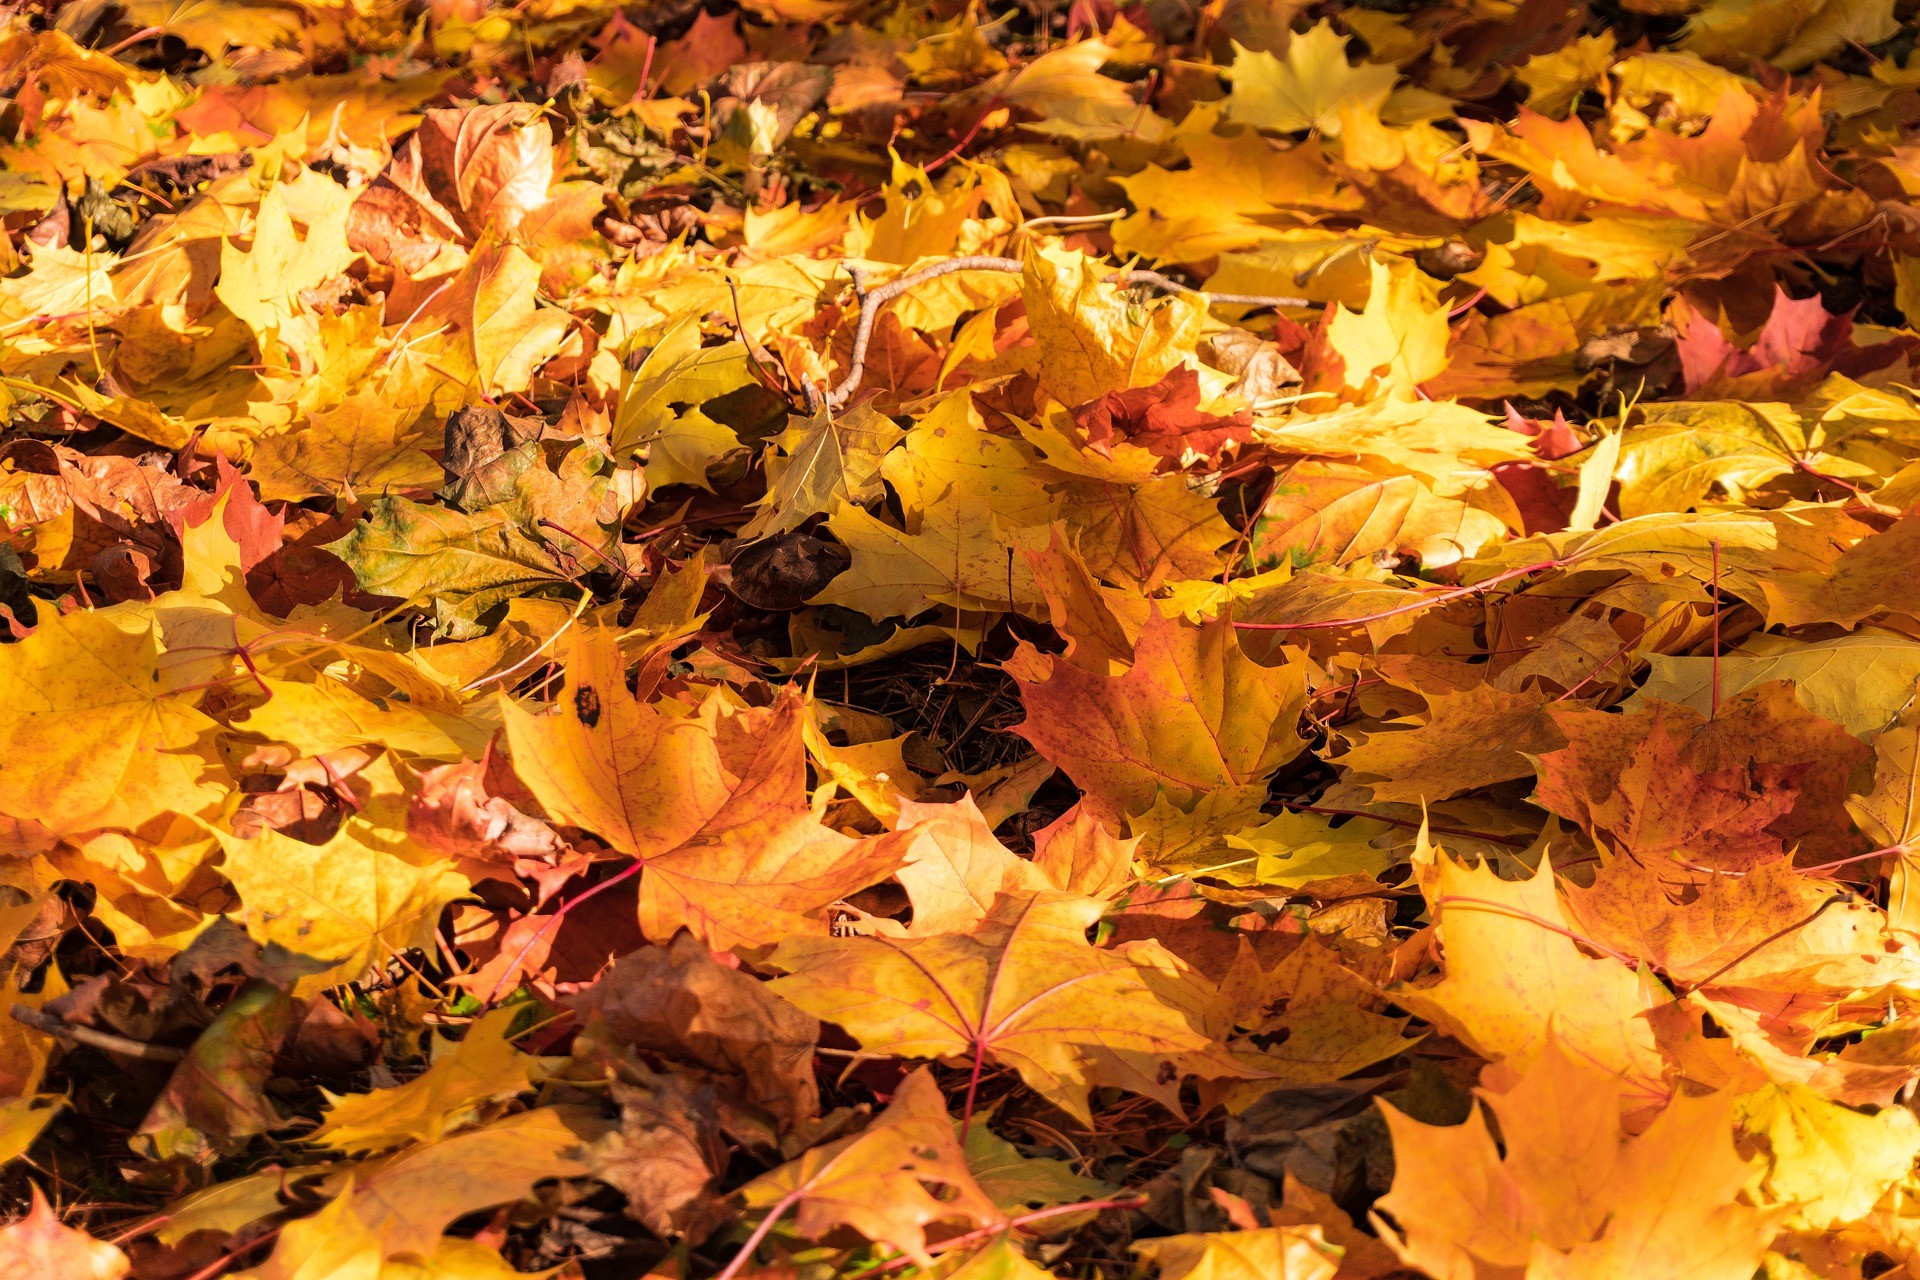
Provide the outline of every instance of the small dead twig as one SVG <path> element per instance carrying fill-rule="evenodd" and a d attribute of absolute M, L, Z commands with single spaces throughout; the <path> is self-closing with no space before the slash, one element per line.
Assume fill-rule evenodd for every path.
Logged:
<path fill-rule="evenodd" d="M 52 1014 L 18 1003 L 11 1005 L 10 1015 L 15 1021 L 40 1032 L 69 1042 L 87 1045 L 119 1056 L 158 1062 L 177 1063 L 185 1059 L 186 1051 L 173 1047 L 149 1044 L 113 1034 L 70 1024 Z"/>
<path fill-rule="evenodd" d="M 984 255 L 968 255 L 942 261 L 869 289 L 864 273 L 858 268 L 847 266 L 860 307 L 848 372 L 839 384 L 823 392 L 808 381 L 802 384 L 810 409 L 817 411 L 822 406 L 836 410 L 844 406 L 863 381 L 866 356 L 878 310 L 899 296 L 928 281 L 961 271 L 1022 272 L 1025 264 L 1021 259 Z M 1171 293 L 1206 297 L 1210 303 L 1264 307 L 1297 307 L 1313 305 L 1308 299 L 1288 296 L 1216 293 L 1185 284 L 1150 270 L 1122 270 L 1107 276 L 1104 282 L 1122 287 L 1147 286 Z"/>

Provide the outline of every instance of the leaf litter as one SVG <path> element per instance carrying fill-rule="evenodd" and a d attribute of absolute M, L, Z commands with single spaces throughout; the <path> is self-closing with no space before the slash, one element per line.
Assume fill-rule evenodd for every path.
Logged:
<path fill-rule="evenodd" d="M 0 35 L 0 624 L 0 1169 L 7 1273 L 106 1278 L 865 1277 L 1873 1278 L 1919 1264 L 1920 600 L 1913 587 L 1920 492 L 1920 61 L 1914 0 L 1531 0 L 1518 4 L 970 4 L 955 0 L 116 3 L 16 5 Z"/>

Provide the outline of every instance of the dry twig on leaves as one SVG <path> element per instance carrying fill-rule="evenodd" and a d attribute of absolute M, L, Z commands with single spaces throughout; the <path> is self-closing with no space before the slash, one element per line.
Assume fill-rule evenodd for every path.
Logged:
<path fill-rule="evenodd" d="M 864 378 L 866 356 L 879 310 L 888 303 L 930 280 L 965 271 L 1019 273 L 1025 269 L 1021 259 L 986 255 L 966 255 L 936 263 L 869 289 L 863 269 L 849 265 L 845 268 L 851 279 L 860 308 L 848 372 L 840 382 L 823 393 L 810 383 L 802 383 L 811 410 L 823 406 L 835 410 L 843 407 L 859 388 Z M 1106 277 L 1106 282 L 1122 287 L 1145 286 L 1171 293 L 1204 297 L 1214 304 L 1270 308 L 1314 306 L 1309 299 L 1283 295 L 1262 295 L 1212 292 L 1179 282 L 1161 273 L 1142 269 L 1125 269 Z"/>

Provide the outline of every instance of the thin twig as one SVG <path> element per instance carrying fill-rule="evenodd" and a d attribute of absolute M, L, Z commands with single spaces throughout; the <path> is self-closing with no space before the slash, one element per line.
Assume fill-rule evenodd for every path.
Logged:
<path fill-rule="evenodd" d="M 581 598 L 567 620 L 529 654 L 514 664 L 500 671 L 478 678 L 459 689 L 461 694 L 469 694 L 486 685 L 518 672 L 546 652 L 577 620 L 584 612 L 593 597 L 592 590 L 584 590 Z"/>
<path fill-rule="evenodd" d="M 1528 911 L 1497 900 L 1465 895 L 1441 895 L 1432 900 L 1435 907 L 1456 905 L 1476 907 L 1533 923 L 1630 966 L 1637 964 L 1636 957 Z"/>
<path fill-rule="evenodd" d="M 1677 994 L 1687 995 L 1707 987 L 1769 945 L 1809 925 L 1829 908 L 1845 900 L 1846 894 L 1837 893 L 1827 898 L 1805 917 L 1775 931 L 1746 949 L 1702 979 L 1684 985 Z"/>
<path fill-rule="evenodd" d="M 832 410 L 843 407 L 859 387 L 864 377 L 865 362 L 877 313 L 884 305 L 925 282 L 962 271 L 1021 273 L 1025 264 L 1021 259 L 984 255 L 967 255 L 939 262 L 870 289 L 859 268 L 847 266 L 860 307 L 848 372 L 841 382 L 823 394 L 809 382 L 802 386 L 810 407 L 816 410 L 823 404 Z M 1212 303 L 1264 307 L 1300 307 L 1314 305 L 1307 299 L 1288 296 L 1214 293 L 1178 282 L 1160 273 L 1146 270 L 1122 270 L 1105 277 L 1105 283 L 1121 286 L 1149 286 L 1173 293 L 1205 297 Z"/>
<path fill-rule="evenodd" d="M 1289 623 L 1233 622 L 1235 629 L 1254 631 L 1283 631 L 1340 629 L 1368 624 L 1446 604 L 1478 594 L 1501 584 L 1530 574 L 1563 567 L 1568 561 L 1556 559 L 1521 566 L 1501 572 L 1477 583 L 1447 590 L 1437 595 L 1392 608 L 1356 617 Z"/>
<path fill-rule="evenodd" d="M 746 1263 L 779 1218 L 791 1207 L 801 1199 L 809 1184 L 802 1183 L 784 1196 L 769 1209 L 741 1247 L 714 1280 L 731 1280 Z"/>
<path fill-rule="evenodd" d="M 1085 1212 L 1100 1212 L 1110 1209 L 1136 1209 L 1148 1202 L 1145 1195 L 1131 1195 L 1053 1206 L 1014 1216 L 1000 1223 L 975 1229 L 958 1236 L 928 1244 L 927 1251 L 931 1254 L 943 1254 L 1051 1218 Z M 913 1260 L 905 1254 L 883 1263 L 874 1269 L 876 1274 L 897 1270 L 910 1264 Z"/>
<path fill-rule="evenodd" d="M 630 584 L 637 586 L 644 585 L 644 580 L 636 575 L 613 559 L 605 552 L 572 530 L 550 519 L 543 517 L 537 521 L 538 525 L 556 530 L 591 551 L 598 559 L 611 568 Z"/>
<path fill-rule="evenodd" d="M 1127 216 L 1127 211 L 1123 209 L 1099 214 L 1077 215 L 1068 214 L 1052 215 L 1028 219 L 1015 229 L 1015 235 L 1029 232 L 1035 227 L 1062 225 L 1089 225 L 1117 221 Z"/>
<path fill-rule="evenodd" d="M 124 1057 L 157 1062 L 178 1063 L 186 1058 L 186 1051 L 178 1048 L 149 1044 L 113 1034 L 70 1024 L 50 1013 L 16 1002 L 10 1009 L 11 1018 L 23 1025 L 62 1040 L 82 1044 Z"/>

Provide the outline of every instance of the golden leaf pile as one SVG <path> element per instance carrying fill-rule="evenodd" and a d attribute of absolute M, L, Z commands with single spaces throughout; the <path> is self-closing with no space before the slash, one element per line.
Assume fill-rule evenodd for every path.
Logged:
<path fill-rule="evenodd" d="M 1148 0 L 644 0 L 77 0 L 11 6 L 0 50 L 0 1273 L 60 1280 L 602 1280 L 1092 1280 L 1867 1280 L 1920 1270 L 1920 0 Z"/>

